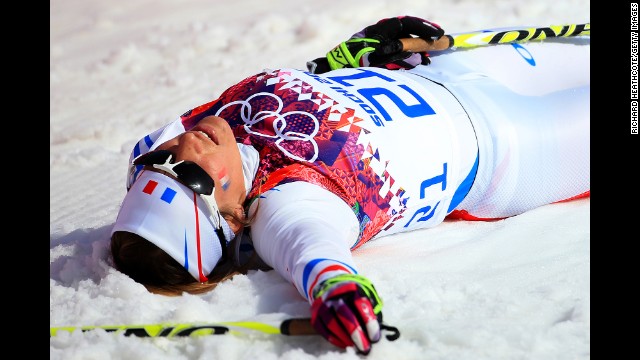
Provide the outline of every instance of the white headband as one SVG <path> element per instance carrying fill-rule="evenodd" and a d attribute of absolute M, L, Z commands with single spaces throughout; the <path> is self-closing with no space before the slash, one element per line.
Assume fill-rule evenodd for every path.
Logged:
<path fill-rule="evenodd" d="M 125 196 L 112 231 L 125 231 L 137 234 L 159 247 L 182 265 L 197 281 L 206 282 L 208 276 L 222 257 L 222 249 L 206 204 L 200 195 L 196 194 L 190 189 L 169 176 L 153 171 L 143 171 L 131 187 Z M 223 218 L 221 223 L 228 244 L 236 236 Z"/>

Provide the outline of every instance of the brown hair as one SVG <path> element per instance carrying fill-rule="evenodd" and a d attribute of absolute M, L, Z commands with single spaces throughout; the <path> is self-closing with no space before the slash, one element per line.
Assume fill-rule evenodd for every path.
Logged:
<path fill-rule="evenodd" d="M 197 282 L 188 271 L 167 253 L 151 242 L 136 234 L 124 231 L 116 231 L 111 238 L 111 255 L 116 268 L 147 288 L 149 292 L 172 296 L 180 295 L 184 292 L 195 294 L 203 293 L 214 289 L 218 283 L 243 272 L 240 268 L 235 268 L 231 260 L 225 262 L 216 266 L 211 274 L 208 274 L 208 281 L 204 283 Z"/>
<path fill-rule="evenodd" d="M 221 282 L 231 278 L 238 274 L 245 274 L 255 266 L 257 255 L 254 251 L 253 257 L 245 264 L 239 267 L 235 266 L 231 247 L 222 250 L 227 252 L 227 261 L 217 264 L 211 273 L 207 275 L 208 281 L 204 283 L 199 282 L 180 264 L 168 254 L 153 243 L 138 235 L 127 231 L 117 231 L 112 234 L 110 246 L 112 259 L 116 269 L 124 273 L 137 282 L 145 286 L 149 292 L 170 296 L 177 296 L 185 292 L 192 294 L 200 294 L 213 290 Z M 230 217 L 247 227 L 251 219 L 241 218 L 233 215 L 229 212 L 224 211 L 225 219 Z"/>
<path fill-rule="evenodd" d="M 267 270 L 259 265 L 258 256 L 255 250 L 250 259 L 240 267 L 236 266 L 233 259 L 234 255 L 232 247 L 227 247 L 227 260 L 216 265 L 211 273 L 207 275 L 208 281 L 204 283 L 199 282 L 180 264 L 168 254 L 153 243 L 134 233 L 123 231 L 117 231 L 112 234 L 110 245 L 112 259 L 116 269 L 127 275 L 137 282 L 145 286 L 149 292 L 170 296 L 178 296 L 185 292 L 192 294 L 201 294 L 212 290 L 221 282 L 229 279 L 238 274 L 245 274 L 251 269 Z M 252 217 L 247 218 L 245 213 L 241 216 L 237 216 L 231 208 L 224 207 L 219 209 L 225 220 L 235 220 L 247 231 L 249 225 L 258 213 L 257 208 Z M 260 203 L 258 198 L 257 207 L 259 208 Z"/>

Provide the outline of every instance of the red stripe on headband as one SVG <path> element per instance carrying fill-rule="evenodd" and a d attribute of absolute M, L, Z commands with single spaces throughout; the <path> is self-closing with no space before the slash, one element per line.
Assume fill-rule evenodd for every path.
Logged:
<path fill-rule="evenodd" d="M 193 198 L 195 218 L 196 234 L 196 247 L 198 259 L 198 271 L 200 282 L 205 282 L 209 279 L 202 273 L 202 264 L 201 249 L 200 242 L 201 238 L 200 233 L 200 229 L 198 212 L 197 201 L 197 194 L 193 191 Z"/>

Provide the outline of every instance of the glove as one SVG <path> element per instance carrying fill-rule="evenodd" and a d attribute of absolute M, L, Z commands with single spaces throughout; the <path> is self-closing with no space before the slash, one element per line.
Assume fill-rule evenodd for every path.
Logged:
<path fill-rule="evenodd" d="M 359 275 L 343 274 L 326 280 L 316 287 L 313 293 L 314 301 L 311 306 L 311 323 L 318 333 L 334 345 L 341 348 L 355 346 L 357 351 L 365 355 L 370 352 L 372 344 L 377 342 L 381 339 L 382 317 L 382 301 L 379 297 L 374 287 L 369 280 Z"/>
<path fill-rule="evenodd" d="M 420 18 L 409 16 L 402 16 L 380 20 L 378 23 L 369 26 L 354 35 L 348 40 L 341 43 L 327 53 L 326 57 L 307 62 L 307 67 L 311 73 L 323 73 L 328 71 L 347 67 L 354 68 L 364 66 L 382 67 L 393 70 L 398 69 L 410 69 L 420 64 L 426 65 L 430 64 L 429 54 L 425 52 L 415 53 L 402 51 L 403 45 L 399 39 L 417 36 L 431 42 L 434 37 L 438 39 L 444 35 L 444 31 L 439 25 Z"/>
<path fill-rule="evenodd" d="M 416 53 L 406 52 L 402 51 L 402 44 L 399 39 L 413 37 L 414 35 L 428 41 L 438 39 L 444 35 L 444 30 L 437 24 L 418 17 L 406 16 L 400 16 L 398 17 L 384 19 L 373 25 L 366 27 L 363 31 L 364 37 L 376 39 L 380 40 L 380 46 L 367 57 L 363 62 L 369 62 L 368 66 L 384 67 L 390 69 L 410 69 L 420 64 L 426 65 L 430 64 L 429 54 L 425 52 Z"/>

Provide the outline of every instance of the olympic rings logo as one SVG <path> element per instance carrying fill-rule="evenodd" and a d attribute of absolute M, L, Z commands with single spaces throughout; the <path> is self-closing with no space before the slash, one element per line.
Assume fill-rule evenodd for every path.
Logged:
<path fill-rule="evenodd" d="M 221 107 L 216 113 L 217 116 L 225 109 L 233 105 L 240 105 L 241 107 L 239 115 L 245 124 L 244 127 L 247 132 L 254 135 L 267 138 L 276 139 L 275 144 L 286 156 L 299 161 L 314 162 L 318 156 L 318 146 L 314 139 L 315 136 L 319 130 L 319 122 L 314 115 L 303 111 L 292 111 L 282 114 L 283 103 L 281 98 L 271 93 L 261 92 L 252 95 L 245 100 L 240 100 L 231 102 Z M 310 143 L 314 149 L 313 156 L 309 159 L 303 158 L 290 152 L 281 145 L 285 141 L 306 141 Z M 308 134 L 290 130 L 287 130 L 287 118 L 294 115 L 302 116 L 309 119 L 313 126 L 312 131 Z M 265 96 L 272 97 L 278 104 L 276 111 L 260 110 L 253 111 L 250 100 L 260 96 Z M 252 127 L 266 119 L 273 119 L 273 128 L 275 135 L 266 134 L 253 130 Z"/>

